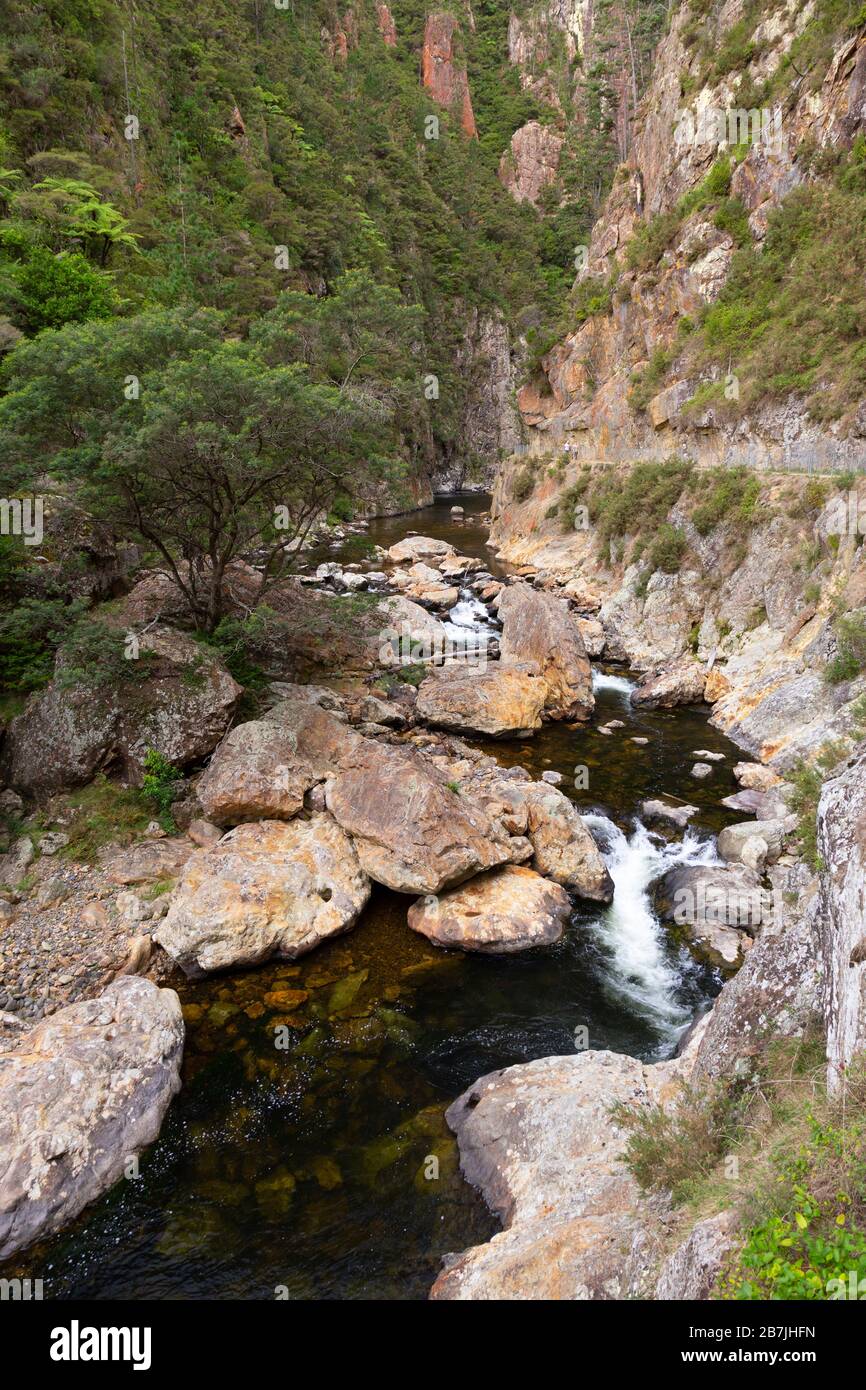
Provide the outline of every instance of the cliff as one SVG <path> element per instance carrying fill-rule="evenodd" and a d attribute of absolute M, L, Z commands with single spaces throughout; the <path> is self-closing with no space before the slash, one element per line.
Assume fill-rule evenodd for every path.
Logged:
<path fill-rule="evenodd" d="M 854 343 L 864 324 L 862 239 L 854 231 L 863 216 L 863 137 L 866 126 L 866 32 L 856 6 L 840 7 L 829 17 L 809 5 L 790 3 L 771 10 L 738 0 L 709 5 L 690 0 L 678 7 L 655 55 L 653 77 L 638 109 L 631 146 L 587 242 L 560 341 L 542 358 L 537 375 L 519 394 L 532 449 L 567 440 L 583 458 L 651 458 L 678 451 L 705 462 L 771 467 L 861 468 L 866 462 L 866 377 Z"/>

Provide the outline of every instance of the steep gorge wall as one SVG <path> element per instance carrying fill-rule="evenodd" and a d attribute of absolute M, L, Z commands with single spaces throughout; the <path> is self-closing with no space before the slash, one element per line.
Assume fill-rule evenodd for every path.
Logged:
<path fill-rule="evenodd" d="M 866 129 L 866 31 L 838 32 L 828 44 L 826 70 L 822 59 L 802 78 L 796 57 L 816 22 L 816 7 L 791 0 L 767 13 L 741 0 L 701 7 L 684 0 L 656 52 L 654 77 L 638 111 L 632 147 L 592 232 L 574 296 L 577 326 L 543 358 L 541 371 L 518 395 L 532 451 L 566 441 L 582 458 L 655 458 L 678 451 L 704 462 L 826 469 L 866 467 L 866 409 L 862 400 L 852 400 L 830 420 L 815 419 L 802 392 L 775 391 L 741 409 L 727 406 L 721 387 L 728 373 L 737 376 L 738 361 L 709 365 L 695 350 L 688 333 L 724 290 L 743 236 L 761 248 L 771 215 L 794 189 L 820 181 L 820 162 L 850 148 Z M 702 186 L 721 156 L 734 166 L 722 200 L 747 218 L 748 229 L 727 230 L 714 213 L 721 198 L 701 197 Z M 694 35 L 697 23 L 721 49 L 739 25 L 751 35 L 738 62 L 719 77 Z M 737 112 L 746 107 L 771 113 L 770 139 L 754 139 L 745 147 L 737 143 L 745 128 L 728 120 L 722 133 L 713 114 Z M 672 223 L 658 256 L 633 257 L 635 235 L 661 229 L 664 217 Z M 685 407 L 713 382 L 720 388 L 703 409 Z M 636 376 L 651 384 L 638 405 L 629 400 Z M 696 206 L 681 203 L 690 194 Z"/>

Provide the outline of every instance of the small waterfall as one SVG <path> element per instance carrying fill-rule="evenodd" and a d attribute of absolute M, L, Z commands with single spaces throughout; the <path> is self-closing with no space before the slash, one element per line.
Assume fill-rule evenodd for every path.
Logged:
<path fill-rule="evenodd" d="M 602 691 L 610 691 L 627 697 L 635 687 L 636 683 L 628 678 L 603 672 L 593 667 L 592 674 L 592 688 L 595 693 Z"/>
<path fill-rule="evenodd" d="M 491 622 L 487 608 L 473 593 L 470 588 L 461 588 L 459 600 L 450 611 L 443 623 L 444 630 L 454 652 L 463 652 L 467 658 L 480 655 L 487 651 L 488 639 L 496 633 L 496 629 Z"/>
<path fill-rule="evenodd" d="M 680 843 L 657 843 L 638 819 L 632 833 L 628 836 L 604 815 L 592 813 L 582 817 L 598 841 L 615 887 L 613 903 L 589 926 L 603 952 L 602 983 L 607 992 L 660 1031 L 663 1043 L 672 1043 L 690 1021 L 692 1011 L 677 1000 L 682 972 L 673 965 L 666 952 L 665 932 L 654 913 L 648 891 L 650 884 L 674 866 L 720 863 L 712 841 L 701 841 L 689 830 Z"/>

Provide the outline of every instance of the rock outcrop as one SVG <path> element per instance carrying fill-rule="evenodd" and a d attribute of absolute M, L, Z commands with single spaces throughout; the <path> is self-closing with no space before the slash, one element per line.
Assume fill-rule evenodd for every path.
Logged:
<path fill-rule="evenodd" d="M 638 708 L 671 708 L 681 705 L 697 703 L 703 701 L 706 676 L 706 672 L 699 663 L 684 657 L 658 671 L 649 673 L 630 693 L 631 703 Z"/>
<path fill-rule="evenodd" d="M 533 589 L 526 583 L 518 582 L 505 589 L 500 596 L 498 611 L 503 627 L 500 649 L 503 663 L 530 663 L 536 666 L 547 686 L 545 713 L 549 719 L 586 720 L 594 708 L 591 669 L 578 624 L 564 601 L 544 592 Z"/>
<path fill-rule="evenodd" d="M 820 944 L 823 971 L 822 1004 L 827 1035 L 828 1083 L 834 1095 L 842 1090 L 846 1068 L 866 1046 L 866 755 L 861 754 L 839 775 L 826 784 L 820 800 L 818 816 L 818 842 L 823 864 L 821 883 Z"/>
<path fill-rule="evenodd" d="M 478 1188 L 506 1228 L 486 1244 L 447 1258 L 430 1296 L 440 1300 L 533 1300 L 616 1299 L 637 1295 L 645 1276 L 643 1246 L 646 1230 L 637 1185 L 618 1157 L 625 1139 L 611 1117 L 611 1105 L 639 1106 L 663 1099 L 673 1090 L 677 1073 L 674 1064 L 649 1067 L 633 1058 L 608 1052 L 586 1052 L 571 1056 L 551 1057 L 486 1075 L 466 1090 L 445 1113 L 447 1122 L 457 1135 L 464 1177 Z"/>
<path fill-rule="evenodd" d="M 499 180 L 517 202 L 528 202 L 537 207 L 543 190 L 555 182 L 564 138 L 551 126 L 532 121 L 515 130 L 511 138 L 509 150 L 503 154 L 499 167 Z"/>
<path fill-rule="evenodd" d="M 430 895 L 420 899 L 408 911 L 409 926 L 437 945 L 488 954 L 508 954 L 555 942 L 561 937 L 571 910 L 570 900 L 563 889 L 526 867 L 505 865 L 438 896 Z"/>
<path fill-rule="evenodd" d="M 534 666 L 491 662 L 482 670 L 455 662 L 443 666 L 426 678 L 419 687 L 416 712 L 421 718 L 438 727 L 496 737 L 513 737 L 531 733 L 541 725 L 548 688 Z"/>
<path fill-rule="evenodd" d="M 474 138 L 478 138 L 465 64 L 458 55 L 459 24 L 452 14 L 434 13 L 427 16 L 422 54 L 422 82 L 437 104 L 457 112 L 464 135 Z"/>
<path fill-rule="evenodd" d="M 368 901 L 371 886 L 349 838 L 328 815 L 319 813 L 306 820 L 260 822 L 240 825 L 210 848 L 198 851 L 188 862 L 155 938 L 189 976 L 195 977 L 221 969 L 250 966 L 275 956 L 292 960 L 352 926 Z"/>
<path fill-rule="evenodd" d="M 527 840 L 507 833 L 448 785 L 447 779 L 416 753 L 399 751 L 370 742 L 362 758 L 327 784 L 325 804 L 335 819 L 352 837 L 362 866 L 372 879 L 399 892 L 416 894 L 437 893 L 484 870 L 531 857 L 532 849 Z"/>
<path fill-rule="evenodd" d="M 0 760 L 0 778 L 20 791 L 35 794 L 83 785 L 101 771 L 120 771 L 128 778 L 140 780 L 147 751 L 153 748 L 178 767 L 205 756 L 219 743 L 230 723 L 242 690 L 211 651 L 184 634 L 171 628 L 155 627 L 137 639 L 138 658 L 128 660 L 129 678 L 100 682 L 73 679 L 60 658 L 54 682 L 44 693 L 33 696 L 24 712 L 10 724 Z M 124 652 L 124 635 L 117 631 L 118 653 Z"/>
<path fill-rule="evenodd" d="M 109 985 L 98 998 L 67 1006 L 30 1030 L 15 1033 L 11 1041 L 0 1046 L 0 1260 L 57 1231 L 115 1183 L 128 1168 L 131 1159 L 156 1138 L 165 1112 L 178 1089 L 184 1030 L 179 1000 L 173 990 L 161 989 L 146 979 L 126 976 Z"/>

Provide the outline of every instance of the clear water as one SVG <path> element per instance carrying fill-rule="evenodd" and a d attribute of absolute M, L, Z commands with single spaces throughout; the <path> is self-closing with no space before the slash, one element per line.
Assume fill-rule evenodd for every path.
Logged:
<path fill-rule="evenodd" d="M 179 986 L 188 1022 L 183 1086 L 137 1180 L 121 1182 L 64 1234 L 5 1269 L 45 1279 L 45 1297 L 271 1299 L 284 1288 L 292 1298 L 424 1299 L 446 1253 L 490 1238 L 497 1224 L 459 1174 L 456 1147 L 443 1121 L 444 1108 L 462 1089 L 488 1071 L 541 1056 L 574 1052 L 576 1029 L 586 1028 L 590 1047 L 610 1048 L 648 1059 L 669 1054 L 694 1013 L 720 986 L 720 978 L 658 925 L 651 908 L 648 885 L 675 862 L 702 862 L 713 855 L 713 833 L 733 818 L 717 805 L 734 787 L 730 769 L 738 753 L 696 710 L 632 712 L 626 673 L 606 671 L 596 674 L 597 724 L 616 717 L 628 726 L 607 738 L 593 728 L 544 727 L 533 740 L 481 745 L 506 765 L 522 763 L 537 776 L 548 767 L 557 770 L 603 846 L 617 889 L 612 907 L 580 905 L 560 943 L 510 958 L 485 958 L 438 951 L 406 927 L 407 900 L 378 889 L 355 930 L 301 961 Z M 487 499 L 463 498 L 471 519 L 464 528 L 452 525 L 448 503 L 371 527 L 373 539 L 388 545 L 411 529 L 445 536 L 469 554 L 485 555 L 483 530 L 471 520 Z M 691 800 L 701 811 L 684 840 L 650 836 L 638 817 L 641 799 L 665 793 Z M 695 749 L 705 747 L 731 755 L 704 784 L 689 778 Z M 588 790 L 574 788 L 574 767 L 588 768 Z M 290 1050 L 274 1047 L 278 1027 L 289 1027 Z M 630 742 L 632 734 L 650 739 L 645 747 Z"/>

